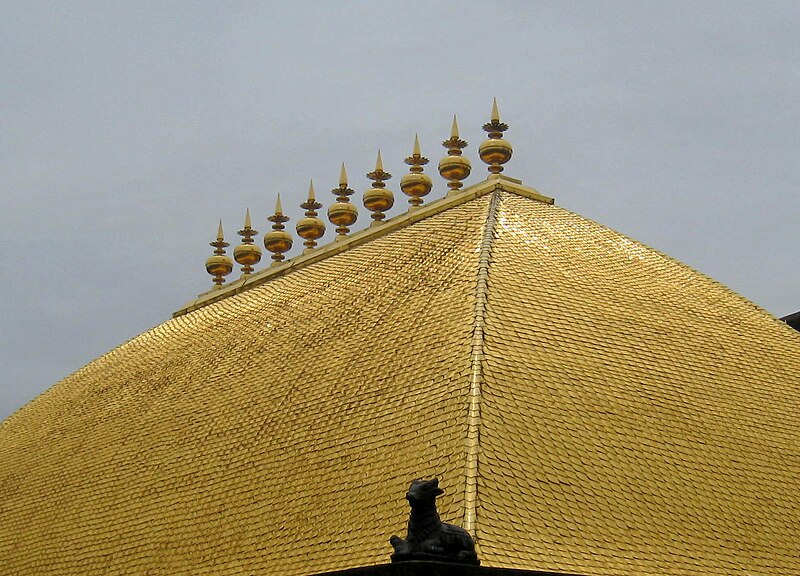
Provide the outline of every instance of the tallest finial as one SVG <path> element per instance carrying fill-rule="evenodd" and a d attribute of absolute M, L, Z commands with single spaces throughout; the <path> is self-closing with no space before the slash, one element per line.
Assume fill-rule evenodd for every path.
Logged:
<path fill-rule="evenodd" d="M 513 151 L 511 144 L 506 140 L 503 139 L 503 132 L 508 130 L 508 125 L 501 122 L 496 100 L 494 98 L 491 115 L 491 121 L 482 127 L 488 134 L 489 138 L 480 145 L 479 150 L 479 155 L 482 161 L 489 165 L 488 171 L 493 174 L 497 174 L 503 171 L 503 165 L 511 158 Z"/>

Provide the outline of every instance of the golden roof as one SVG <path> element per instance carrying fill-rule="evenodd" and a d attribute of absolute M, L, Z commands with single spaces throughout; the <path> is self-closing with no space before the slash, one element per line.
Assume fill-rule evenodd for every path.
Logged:
<path fill-rule="evenodd" d="M 168 321 L 95 360 L 13 415 L 0 426 L 0 561 L 8 574 L 274 574 L 301 575 L 389 561 L 388 536 L 402 532 L 408 514 L 404 494 L 412 478 L 437 475 L 446 491 L 439 504 L 443 520 L 464 526 L 474 534 L 483 565 L 601 575 L 800 574 L 800 334 L 718 283 L 644 245 L 557 206 L 520 182 L 495 173 L 484 181 L 387 221 L 203 295 Z"/>

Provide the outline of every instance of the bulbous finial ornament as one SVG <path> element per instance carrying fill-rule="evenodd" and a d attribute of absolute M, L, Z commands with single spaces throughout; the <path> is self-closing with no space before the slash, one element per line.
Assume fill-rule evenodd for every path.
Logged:
<path fill-rule="evenodd" d="M 491 121 L 482 127 L 488 134 L 489 138 L 480 145 L 479 150 L 479 155 L 482 161 L 489 165 L 488 171 L 493 174 L 497 174 L 503 171 L 503 165 L 511 158 L 513 151 L 511 144 L 506 140 L 503 139 L 503 132 L 508 130 L 508 125 L 500 121 L 496 99 L 494 99 L 492 108 Z"/>
<path fill-rule="evenodd" d="M 282 213 L 280 196 L 278 194 L 276 204 L 275 213 L 267 219 L 273 223 L 271 231 L 264 235 L 264 245 L 267 250 L 273 253 L 271 257 L 273 261 L 272 267 L 280 264 L 285 258 L 284 253 L 291 249 L 293 242 L 291 235 L 285 229 L 284 223 L 291 219 Z"/>
<path fill-rule="evenodd" d="M 415 140 L 412 154 L 403 161 L 410 166 L 410 173 L 403 176 L 400 183 L 400 188 L 403 193 L 409 196 L 409 203 L 412 209 L 420 206 L 423 202 L 423 197 L 431 191 L 433 184 L 431 178 L 427 175 L 423 173 L 423 166 L 429 162 L 428 158 L 423 157 L 421 154 L 418 136 L 415 136 Z"/>
<path fill-rule="evenodd" d="M 206 271 L 213 276 L 213 281 L 215 285 L 214 289 L 220 289 L 225 281 L 224 277 L 231 273 L 233 269 L 233 262 L 230 257 L 225 255 L 225 248 L 229 246 L 229 243 L 225 242 L 223 232 L 221 219 L 218 228 L 216 240 L 209 245 L 215 248 L 214 254 L 206 260 Z"/>
<path fill-rule="evenodd" d="M 468 145 L 467 142 L 459 138 L 459 131 L 456 117 L 454 116 L 451 132 L 451 137 L 441 144 L 448 149 L 448 156 L 442 159 L 439 163 L 438 168 L 441 176 L 449 181 L 448 186 L 452 193 L 464 186 L 462 180 L 468 177 L 471 171 L 471 165 L 469 160 L 462 156 L 462 149 Z"/>
<path fill-rule="evenodd" d="M 243 237 L 242 244 L 238 245 L 234 250 L 234 259 L 242 266 L 241 270 L 243 276 L 247 276 L 254 271 L 253 265 L 261 261 L 262 251 L 254 242 L 253 237 L 258 234 L 257 230 L 252 229 L 249 209 L 247 209 L 243 229 L 238 231 L 237 234 Z"/>
<path fill-rule="evenodd" d="M 322 204 L 316 201 L 313 181 L 311 181 L 306 202 L 299 204 L 301 208 L 305 209 L 305 217 L 298 221 L 296 228 L 297 234 L 304 239 L 304 254 L 313 250 L 317 245 L 316 241 L 324 235 L 326 228 L 324 222 L 317 217 L 317 210 L 321 208 Z"/>
<path fill-rule="evenodd" d="M 365 192 L 363 196 L 363 203 L 366 208 L 372 212 L 371 217 L 373 220 L 372 226 L 379 225 L 385 217 L 384 212 L 390 209 L 394 203 L 394 196 L 391 190 L 387 189 L 384 181 L 391 179 L 391 174 L 384 171 L 382 161 L 380 150 L 377 155 L 376 165 L 374 170 L 366 175 L 370 180 L 373 180 L 373 187 Z"/>
<path fill-rule="evenodd" d="M 342 240 L 350 231 L 349 227 L 356 222 L 358 214 L 357 208 L 353 204 L 349 202 L 349 196 L 355 193 L 348 186 L 348 182 L 347 175 L 344 163 L 343 162 L 341 170 L 339 182 L 339 187 L 332 190 L 332 192 L 336 197 L 336 202 L 329 207 L 327 213 L 330 222 L 337 226 L 336 231 L 338 235 L 335 240 L 338 241 Z"/>

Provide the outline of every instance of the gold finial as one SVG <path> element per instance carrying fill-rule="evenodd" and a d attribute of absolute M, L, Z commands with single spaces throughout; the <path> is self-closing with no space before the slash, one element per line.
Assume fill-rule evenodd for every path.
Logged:
<path fill-rule="evenodd" d="M 337 226 L 336 231 L 338 234 L 336 241 L 343 239 L 350 231 L 348 227 L 355 223 L 358 215 L 356 207 L 350 202 L 348 197 L 355 192 L 348 187 L 347 175 L 344 163 L 342 163 L 339 182 L 339 187 L 332 190 L 332 192 L 336 197 L 336 202 L 329 206 L 327 213 L 329 221 Z"/>
<path fill-rule="evenodd" d="M 237 234 L 243 237 L 242 244 L 238 245 L 234 250 L 234 258 L 236 262 L 242 265 L 241 269 L 244 277 L 250 274 L 254 271 L 253 265 L 258 263 L 261 259 L 262 255 L 261 249 L 254 243 L 253 237 L 258 234 L 257 230 L 252 229 L 249 207 L 246 212 L 243 230 L 238 230 Z"/>
<path fill-rule="evenodd" d="M 493 174 L 497 174 L 503 171 L 503 165 L 511 158 L 513 151 L 511 144 L 506 140 L 503 139 L 503 132 L 508 130 L 508 125 L 504 123 L 500 122 L 500 118 L 496 100 L 494 98 L 491 116 L 491 121 L 482 127 L 488 134 L 489 138 L 482 143 L 479 148 L 479 155 L 482 161 L 489 165 L 488 171 Z"/>
<path fill-rule="evenodd" d="M 402 192 L 410 197 L 408 201 L 411 205 L 411 209 L 418 207 L 423 203 L 422 197 L 426 195 L 431 191 L 433 184 L 431 178 L 423 173 L 423 166 L 429 162 L 428 158 L 423 157 L 421 154 L 418 136 L 416 134 L 412 154 L 403 161 L 410 166 L 410 173 L 403 176 L 400 183 L 400 188 Z"/>
<path fill-rule="evenodd" d="M 363 196 L 363 202 L 365 207 L 372 212 L 373 226 L 380 224 L 385 217 L 384 212 L 392 207 L 394 202 L 394 196 L 390 189 L 386 189 L 385 181 L 391 179 L 391 174 L 384 172 L 380 149 L 378 151 L 375 168 L 375 170 L 365 175 L 371 180 L 373 180 L 373 187 L 365 192 Z"/>
<path fill-rule="evenodd" d="M 317 211 L 323 205 L 315 200 L 315 193 L 312 180 L 309 187 L 307 201 L 299 205 L 305 210 L 305 217 L 298 221 L 296 226 L 296 230 L 299 236 L 304 239 L 304 254 L 313 250 L 317 244 L 316 240 L 323 236 L 325 232 L 325 225 L 323 221 L 317 217 Z"/>
<path fill-rule="evenodd" d="M 290 234 L 285 229 L 284 223 L 291 219 L 287 216 L 283 215 L 281 205 L 280 196 L 278 193 L 276 204 L 275 213 L 267 219 L 273 223 L 271 231 L 265 234 L 264 240 L 264 245 L 267 250 L 273 253 L 271 257 L 273 261 L 273 266 L 278 265 L 285 258 L 284 253 L 291 249 L 293 242 Z"/>
<path fill-rule="evenodd" d="M 206 271 L 213 276 L 213 281 L 215 285 L 215 289 L 219 289 L 225 281 L 224 277 L 231 273 L 233 269 L 233 263 L 230 257 L 225 255 L 225 248 L 230 245 L 224 241 L 222 222 L 220 219 L 216 240 L 209 244 L 215 248 L 214 254 L 206 260 Z"/>
<path fill-rule="evenodd" d="M 459 131 L 456 117 L 454 116 L 450 138 L 441 144 L 447 149 L 449 155 L 441 160 L 438 167 L 441 176 L 448 180 L 448 187 L 454 192 L 461 188 L 463 184 L 462 180 L 469 176 L 471 169 L 471 165 L 468 159 L 462 156 L 462 149 L 467 146 L 467 142 L 459 138 Z"/>

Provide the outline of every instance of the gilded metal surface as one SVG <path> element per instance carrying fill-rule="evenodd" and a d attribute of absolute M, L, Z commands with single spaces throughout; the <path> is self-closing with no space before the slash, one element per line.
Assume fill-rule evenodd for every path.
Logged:
<path fill-rule="evenodd" d="M 442 177 L 449 181 L 448 186 L 453 193 L 464 186 L 462 180 L 466 179 L 469 175 L 471 170 L 470 160 L 462 155 L 462 150 L 469 144 L 459 137 L 459 130 L 456 117 L 454 115 L 451 131 L 451 135 L 449 139 L 442 142 L 442 144 L 448 151 L 448 156 L 440 160 L 438 167 L 439 172 Z"/>
<path fill-rule="evenodd" d="M 504 170 L 502 165 L 508 162 L 512 156 L 513 152 L 513 148 L 509 142 L 503 139 L 503 132 L 508 131 L 508 125 L 501 122 L 496 100 L 494 98 L 490 122 L 483 125 L 483 130 L 488 133 L 489 139 L 483 142 L 479 147 L 479 155 L 482 161 L 489 164 L 489 172 L 493 174 L 498 174 Z"/>
<path fill-rule="evenodd" d="M 373 221 L 372 225 L 380 225 L 385 218 L 384 212 L 390 209 L 394 203 L 394 196 L 391 190 L 387 189 L 385 182 L 391 178 L 391 174 L 385 171 L 384 172 L 380 149 L 377 155 L 376 165 L 374 170 L 366 175 L 369 179 L 373 181 L 373 187 L 364 192 L 363 197 L 363 202 L 365 207 L 372 212 L 371 217 Z"/>
<path fill-rule="evenodd" d="M 484 359 L 483 349 L 485 332 L 486 306 L 488 295 L 488 277 L 497 216 L 498 194 L 494 192 L 492 196 L 480 248 L 478 266 L 476 277 L 475 305 L 471 346 L 471 359 L 469 405 L 467 420 L 468 428 L 466 444 L 465 493 L 465 507 L 463 527 L 475 538 L 478 484 L 478 465 L 481 419 L 480 415 L 481 391 L 483 380 L 482 368 Z"/>
<path fill-rule="evenodd" d="M 459 524 L 463 516 L 465 452 L 470 363 L 477 254 L 490 198 L 484 196 L 258 286 L 162 324 L 102 357 L 54 387 L 0 425 L 0 574 L 102 575 L 257 574 L 301 575 L 388 561 L 391 550 L 387 537 L 404 530 L 409 508 L 403 497 L 412 478 L 438 476 L 446 492 L 438 504 L 443 521 Z"/>
<path fill-rule="evenodd" d="M 51 389 L 0 425 L 0 573 L 37 575 L 218 574 L 302 575 L 387 561 L 388 535 L 402 531 L 406 519 L 405 490 L 412 478 L 439 476 L 446 491 L 439 508 L 444 521 L 461 524 L 474 500 L 473 528 L 483 565 L 602 575 L 800 574 L 800 334 L 712 280 L 651 249 L 556 206 L 508 177 L 493 175 L 487 181 L 309 255 L 233 285 L 105 355 Z"/>
<path fill-rule="evenodd" d="M 357 221 L 358 213 L 356 206 L 349 202 L 349 197 L 355 192 L 348 187 L 348 180 L 345 166 L 343 162 L 341 169 L 338 188 L 334 188 L 332 192 L 336 197 L 336 202 L 329 206 L 327 213 L 329 221 L 335 225 L 337 234 L 336 241 L 342 241 L 350 231 L 349 227 Z"/>
<path fill-rule="evenodd" d="M 326 228 L 324 222 L 318 218 L 318 210 L 323 206 L 316 199 L 312 180 L 309 186 L 307 200 L 299 205 L 305 210 L 304 218 L 300 219 L 296 225 L 296 230 L 299 236 L 304 239 L 304 253 L 308 253 L 316 248 L 317 244 L 316 240 L 323 236 Z"/>
<path fill-rule="evenodd" d="M 688 267 L 604 227 L 562 209 L 504 193 L 500 207 L 490 270 L 484 351 L 477 535 L 485 565 L 538 568 L 593 575 L 800 574 L 800 335 L 738 295 Z"/>
<path fill-rule="evenodd" d="M 336 242 L 332 242 L 281 262 L 278 266 L 273 266 L 256 272 L 246 278 L 239 279 L 219 289 L 206 292 L 189 302 L 172 315 L 179 316 L 255 287 L 282 275 L 296 271 L 323 259 L 371 241 L 439 213 L 492 192 L 505 186 L 513 188 L 514 193 L 544 203 L 553 204 L 555 199 L 543 195 L 534 189 L 523 185 L 520 180 L 499 174 L 488 175 L 486 180 L 457 191 L 423 206 L 418 206 L 411 210 L 388 219 L 380 226 L 363 229 L 345 237 L 337 237 Z"/>
<path fill-rule="evenodd" d="M 234 250 L 234 258 L 236 262 L 242 265 L 242 272 L 245 276 L 251 274 L 254 270 L 253 265 L 260 262 L 262 254 L 260 248 L 254 244 L 253 238 L 259 233 L 252 228 L 251 219 L 249 209 L 247 209 L 243 228 L 236 233 L 243 237 L 242 244 L 238 245 Z"/>
<path fill-rule="evenodd" d="M 220 219 L 216 239 L 209 245 L 215 248 L 213 255 L 206 260 L 205 266 L 208 273 L 213 276 L 213 280 L 215 288 L 219 289 L 225 281 L 224 277 L 230 274 L 233 269 L 233 262 L 230 257 L 226 255 L 225 249 L 230 244 L 225 242 L 222 223 Z"/>
<path fill-rule="evenodd" d="M 283 214 L 281 203 L 280 196 L 278 193 L 276 203 L 276 208 L 274 214 L 266 218 L 273 223 L 272 230 L 265 234 L 264 239 L 264 245 L 267 250 L 273 253 L 271 257 L 273 261 L 273 266 L 277 265 L 286 258 L 284 253 L 290 250 L 293 244 L 293 240 L 289 232 L 285 231 L 285 223 L 289 221 L 289 217 Z"/>
<path fill-rule="evenodd" d="M 424 202 L 423 197 L 430 193 L 433 185 L 431 178 L 427 175 L 423 173 L 424 167 L 429 161 L 429 159 L 421 155 L 421 152 L 418 135 L 415 135 L 415 139 L 411 156 L 405 158 L 404 162 L 410 166 L 410 173 L 403 176 L 400 183 L 401 191 L 409 197 L 408 203 L 413 207 L 418 207 Z"/>

